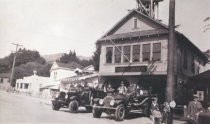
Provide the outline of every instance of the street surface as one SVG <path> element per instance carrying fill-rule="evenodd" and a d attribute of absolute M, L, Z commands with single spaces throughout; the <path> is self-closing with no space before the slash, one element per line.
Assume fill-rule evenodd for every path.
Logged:
<path fill-rule="evenodd" d="M 20 95 L 18 95 L 11 93 L 0 91 L 0 122 L 1 124 L 6 123 L 62 123 L 81 124 L 85 124 L 83 123 L 90 124 L 113 124 L 118 123 L 120 122 L 115 122 L 114 117 L 106 115 L 107 114 L 102 114 L 102 117 L 98 119 L 92 117 L 92 113 L 86 113 L 84 108 L 80 108 L 79 112 L 75 114 L 71 113 L 69 113 L 67 108 L 63 108 L 58 111 L 56 111 L 52 110 L 50 105 L 46 104 L 41 99 Z M 149 118 L 141 116 L 141 114 L 133 114 L 133 115 L 121 122 L 120 123 L 123 124 L 152 124 L 152 122 Z M 174 124 L 183 124 L 183 122 L 178 121 L 174 121 Z"/>

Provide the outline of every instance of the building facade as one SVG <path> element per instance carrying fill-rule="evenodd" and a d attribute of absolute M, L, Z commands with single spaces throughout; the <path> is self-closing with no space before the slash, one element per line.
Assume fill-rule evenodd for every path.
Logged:
<path fill-rule="evenodd" d="M 97 73 L 94 69 L 94 66 L 92 65 L 90 65 L 86 67 L 81 70 L 79 74 L 78 72 L 76 76 L 72 76 L 70 77 L 64 78 L 60 80 L 63 87 L 62 86 L 60 90 L 67 91 L 65 90 L 69 90 L 70 86 L 71 85 L 76 83 L 79 84 L 84 84 L 89 87 L 93 87 L 98 86 L 98 82 L 99 76 L 98 71 Z"/>
<path fill-rule="evenodd" d="M 102 37 L 97 41 L 97 45 L 101 47 L 100 62 L 99 69 L 100 81 L 101 83 L 106 82 L 112 82 L 112 85 L 115 87 L 119 86 L 121 81 L 125 82 L 127 86 L 131 83 L 137 83 L 141 84 L 145 88 L 152 87 L 152 92 L 158 95 L 160 104 L 165 100 L 165 93 L 167 73 L 168 53 L 168 27 L 160 22 L 137 11 L 133 10 L 121 20 Z M 175 49 L 177 51 L 175 72 L 176 76 L 176 91 L 180 91 L 184 91 L 183 86 L 189 77 L 196 75 L 200 73 L 200 69 L 203 68 L 207 60 L 206 56 L 187 38 L 182 34 L 176 31 L 176 39 L 177 45 Z M 178 104 L 186 104 L 179 100 L 180 96 L 184 98 L 183 92 L 180 94 L 176 94 L 176 99 Z"/>
<path fill-rule="evenodd" d="M 19 92 L 28 94 L 34 96 L 40 96 L 41 94 L 40 89 L 45 86 L 49 85 L 50 81 L 50 78 L 48 77 L 44 77 L 36 75 L 36 71 L 34 71 L 34 75 L 26 77 L 23 77 L 23 79 L 17 79 L 16 82 L 15 90 Z"/>
<path fill-rule="evenodd" d="M 1 73 L 0 76 L 0 89 L 5 90 L 7 90 L 10 86 L 10 81 L 9 83 L 10 75 L 11 74 L 5 73 Z"/>

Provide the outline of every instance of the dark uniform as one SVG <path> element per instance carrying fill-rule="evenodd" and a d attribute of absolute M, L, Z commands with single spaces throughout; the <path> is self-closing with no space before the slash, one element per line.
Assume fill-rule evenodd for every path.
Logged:
<path fill-rule="evenodd" d="M 198 100 L 198 96 L 194 95 L 194 100 L 189 102 L 188 109 L 188 118 L 194 121 L 197 121 L 198 116 L 199 112 L 200 112 L 204 109 L 203 108 L 201 104 Z"/>

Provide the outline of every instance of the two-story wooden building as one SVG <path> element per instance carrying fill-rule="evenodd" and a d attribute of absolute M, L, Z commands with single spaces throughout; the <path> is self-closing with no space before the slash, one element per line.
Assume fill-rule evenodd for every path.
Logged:
<path fill-rule="evenodd" d="M 165 98 L 165 92 L 167 73 L 167 66 L 168 60 L 167 55 L 169 50 L 168 47 L 168 26 L 164 25 L 163 23 L 143 14 L 136 10 L 133 10 L 121 20 L 102 37 L 98 39 L 97 44 L 101 48 L 100 59 L 99 72 L 101 83 L 106 82 L 111 82 L 114 87 L 119 86 L 122 80 L 128 85 L 133 82 L 140 83 L 143 87 L 147 88 L 151 86 L 154 93 L 157 93 L 159 97 L 159 102 L 163 102 Z M 183 104 L 184 100 L 180 100 L 184 93 L 183 86 L 187 79 L 192 76 L 198 74 L 200 69 L 206 64 L 207 58 L 191 41 L 182 34 L 176 31 L 177 51 L 176 84 L 176 88 L 178 92 L 176 93 L 177 103 L 179 104 Z"/>

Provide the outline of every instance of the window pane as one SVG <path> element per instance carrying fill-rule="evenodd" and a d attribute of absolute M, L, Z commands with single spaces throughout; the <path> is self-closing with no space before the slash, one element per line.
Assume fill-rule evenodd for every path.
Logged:
<path fill-rule="evenodd" d="M 123 61 L 124 62 L 129 62 L 130 60 L 130 46 L 124 46 L 123 49 L 124 56 L 122 57 L 124 58 Z"/>
<path fill-rule="evenodd" d="M 113 48 L 111 47 L 107 47 L 106 50 L 106 63 L 112 63 L 112 62 Z"/>
<path fill-rule="evenodd" d="M 150 59 L 150 53 L 144 53 L 143 56 L 143 61 L 149 61 Z"/>
<path fill-rule="evenodd" d="M 115 47 L 115 63 L 121 63 L 121 46 L 117 46 L 119 47 Z"/>
<path fill-rule="evenodd" d="M 143 61 L 149 61 L 150 59 L 150 44 L 143 44 L 142 57 L 143 55 Z"/>
<path fill-rule="evenodd" d="M 150 52 L 150 44 L 143 44 L 143 52 L 142 50 L 143 54 L 145 52 Z"/>
<path fill-rule="evenodd" d="M 134 29 L 137 28 L 137 19 L 134 19 Z"/>
<path fill-rule="evenodd" d="M 157 53 L 153 53 L 153 61 L 160 61 L 161 59 L 160 60 L 161 54 L 160 52 L 155 52 Z"/>
<path fill-rule="evenodd" d="M 160 52 L 161 50 L 161 43 L 154 43 L 153 46 L 153 52 Z"/>
<path fill-rule="evenodd" d="M 154 43 L 153 46 L 153 59 L 151 60 L 156 61 L 160 61 L 161 59 L 161 43 Z"/>
<path fill-rule="evenodd" d="M 132 58 L 133 62 L 139 62 L 140 60 L 140 45 L 134 45 L 133 48 L 133 60 Z"/>

